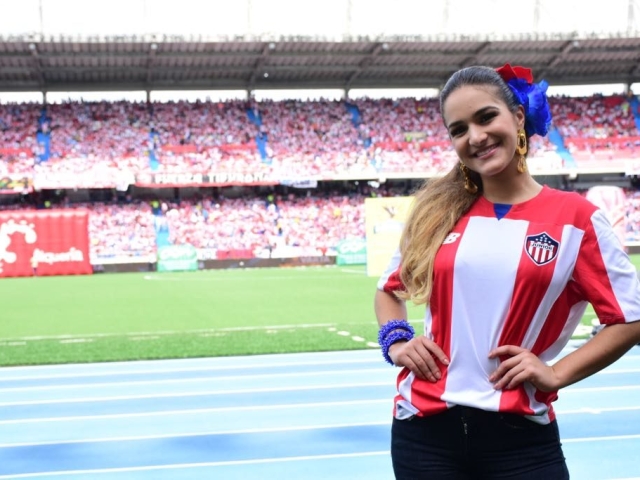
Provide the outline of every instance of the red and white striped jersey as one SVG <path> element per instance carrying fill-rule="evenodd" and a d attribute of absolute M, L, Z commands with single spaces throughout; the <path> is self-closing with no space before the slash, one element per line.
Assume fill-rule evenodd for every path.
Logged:
<path fill-rule="evenodd" d="M 418 379 L 405 367 L 398 376 L 394 415 L 398 418 L 437 413 L 455 405 L 464 405 L 488 410 L 518 413 L 540 423 L 548 423 L 555 418 L 551 403 L 557 398 L 557 392 L 543 393 L 527 382 L 515 390 L 495 391 L 488 377 L 498 366 L 500 360 L 488 358 L 489 351 L 500 345 L 518 345 L 530 350 L 546 362 L 556 357 L 567 343 L 580 320 L 588 303 L 592 304 L 601 323 L 610 324 L 640 320 L 640 283 L 636 272 L 603 212 L 579 195 L 545 187 L 534 199 L 513 206 L 501 220 L 496 218 L 493 204 L 481 196 L 460 220 L 442 244 L 434 263 L 434 285 L 425 318 L 425 335 L 437 343 L 449 357 L 450 365 L 442 368 L 442 379 L 434 383 Z M 403 288 L 398 275 L 401 259 L 397 253 L 378 283 L 379 289 L 389 292 Z"/>

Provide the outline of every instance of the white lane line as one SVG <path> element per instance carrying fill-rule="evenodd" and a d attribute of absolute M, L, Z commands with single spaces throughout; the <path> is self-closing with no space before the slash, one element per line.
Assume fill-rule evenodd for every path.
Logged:
<path fill-rule="evenodd" d="M 390 455 L 390 451 L 374 451 L 366 452 L 299 456 L 291 457 L 269 458 L 242 460 L 194 463 L 178 464 L 156 465 L 134 467 L 127 467 L 104 469 L 80 470 L 74 470 L 43 472 L 9 475 L 0 475 L 0 479 L 10 479 L 61 476 L 81 475 L 109 473 L 135 472 L 180 469 L 214 467 L 235 466 L 265 464 L 291 462 L 325 460 L 381 456 L 386 456 Z"/>
<path fill-rule="evenodd" d="M 59 417 L 39 418 L 33 418 L 13 420 L 4 420 L 0 421 L 0 425 L 15 424 L 42 423 L 45 422 L 63 422 L 97 420 L 129 418 L 146 417 L 158 417 L 229 412 L 247 412 L 287 409 L 328 408 L 365 405 L 386 404 L 392 405 L 393 401 L 393 397 L 385 397 L 387 398 L 359 400 L 303 403 L 291 404 L 280 404 L 252 406 L 214 407 L 206 408 L 144 412 L 113 414 Z"/>
<path fill-rule="evenodd" d="M 326 370 L 311 372 L 272 373 L 235 376 L 210 376 L 190 378 L 122 381 L 89 383 L 41 385 L 37 386 L 10 387 L 0 388 L 0 393 L 13 392 L 80 389 L 127 386 L 154 385 L 165 385 L 211 381 L 237 380 L 280 379 L 301 377 L 305 378 L 339 374 L 352 374 L 359 375 L 373 373 L 396 373 L 385 365 L 380 368 L 352 369 Z M 607 391 L 638 389 L 640 385 L 626 385 L 622 386 L 588 387 L 570 387 L 560 390 L 564 393 Z"/>
<path fill-rule="evenodd" d="M 305 361 L 286 363 L 266 363 L 239 365 L 228 365 L 158 369 L 137 369 L 120 371 L 86 372 L 59 374 L 28 375 L 12 377 L 0 377 L 0 383 L 4 381 L 25 380 L 76 378 L 112 376 L 137 375 L 176 373 L 217 371 L 251 369 L 254 368 L 289 368 L 293 366 L 323 366 L 351 364 L 381 364 L 381 360 L 376 357 L 371 359 L 350 359 L 346 361 L 343 359 L 315 361 Z"/>
<path fill-rule="evenodd" d="M 572 388 L 570 387 L 560 390 L 561 393 L 566 394 L 570 393 L 571 394 L 575 393 L 580 394 L 592 392 L 602 392 L 617 391 L 636 390 L 640 389 L 640 385 L 624 385 L 622 386 L 616 386 L 594 387 L 578 387 Z"/>
<path fill-rule="evenodd" d="M 321 384 L 317 385 L 238 389 L 232 390 L 217 390 L 171 393 L 160 393 L 95 397 L 80 397 L 56 399 L 0 402 L 0 407 L 15 406 L 61 404 L 95 402 L 124 401 L 146 399 L 171 398 L 245 394 L 252 394 L 317 390 L 352 388 L 367 387 L 388 387 L 393 388 L 393 382 L 385 382 L 354 383 L 346 384 Z M 628 385 L 630 386 L 608 387 L 567 388 L 562 390 L 563 394 L 571 393 L 602 392 L 640 390 L 640 385 Z"/>
<path fill-rule="evenodd" d="M 231 430 L 222 432 L 217 431 L 190 433 L 159 434 L 132 436 L 110 437 L 98 438 L 40 442 L 8 443 L 0 444 L 0 448 L 9 448 L 72 444 L 103 443 L 129 441 L 152 440 L 159 439 L 232 435 L 251 434 L 274 433 L 298 431 L 319 430 L 376 426 L 391 426 L 391 419 L 388 421 L 377 422 L 343 423 L 328 425 L 329 424 L 262 428 Z"/>
<path fill-rule="evenodd" d="M 624 407 L 583 407 L 575 409 L 561 410 L 556 410 L 556 415 L 591 414 L 598 415 L 602 413 L 620 412 L 627 411 L 636 411 L 640 410 L 640 406 L 628 406 Z"/>
<path fill-rule="evenodd" d="M 59 399 L 35 400 L 4 402 L 0 402 L 0 407 L 15 406 L 38 405 L 96 402 L 117 401 L 123 401 L 144 399 L 173 398 L 206 396 L 271 393 L 280 392 L 291 392 L 315 390 L 340 389 L 347 388 L 372 387 L 389 387 L 393 388 L 393 382 L 368 382 L 366 383 L 332 384 L 324 384 L 305 386 L 279 387 L 237 389 L 233 390 L 215 390 L 191 392 L 161 393 L 96 397 L 79 397 Z"/>
<path fill-rule="evenodd" d="M 158 434 L 146 435 L 93 438 L 54 441 L 10 443 L 0 444 L 0 449 L 7 449 L 27 447 L 97 443 L 127 442 L 176 438 L 215 437 L 234 435 L 242 435 L 289 432 L 299 431 L 322 430 L 365 427 L 376 427 L 381 426 L 390 427 L 391 420 L 382 422 L 367 422 L 312 425 L 243 429 L 224 431 L 215 431 L 191 433 Z M 640 434 L 569 438 L 563 438 L 562 443 L 578 443 L 640 439 Z"/>
<path fill-rule="evenodd" d="M 561 443 L 575 443 L 598 442 L 604 441 L 627 440 L 631 440 L 640 439 L 640 434 L 632 434 L 628 435 L 603 436 L 595 437 L 571 438 L 568 439 L 563 438 Z"/>
<path fill-rule="evenodd" d="M 57 385 L 47 385 L 37 386 L 0 388 L 0 393 L 12 392 L 33 391 L 60 390 L 98 388 L 105 387 L 176 384 L 185 383 L 202 382 L 214 380 L 218 381 L 229 380 L 243 381 L 261 379 L 272 379 L 304 377 L 302 378 L 325 376 L 323 375 L 348 374 L 388 373 L 390 370 L 386 367 L 381 368 L 325 370 L 317 372 L 300 372 L 246 375 L 238 376 L 216 376 L 179 379 L 143 380 L 116 382 L 88 383 Z"/>
<path fill-rule="evenodd" d="M 392 397 L 384 397 L 386 398 L 342 401 L 317 402 L 290 404 L 282 404 L 243 406 L 200 408 L 176 410 L 165 410 L 149 412 L 70 416 L 58 417 L 36 417 L 23 419 L 5 420 L 0 420 L 0 425 L 65 422 L 133 418 L 163 417 L 202 414 L 233 412 L 248 412 L 288 409 L 330 408 L 350 406 L 385 404 L 392 404 Z M 575 415 L 588 414 L 597 415 L 605 413 L 610 413 L 640 410 L 640 406 L 630 406 L 626 407 L 584 407 L 568 410 L 556 410 L 556 415 Z"/>
<path fill-rule="evenodd" d="M 598 372 L 597 374 L 600 375 L 624 374 L 631 373 L 640 373 L 640 369 L 633 368 L 631 369 L 606 369 Z"/>

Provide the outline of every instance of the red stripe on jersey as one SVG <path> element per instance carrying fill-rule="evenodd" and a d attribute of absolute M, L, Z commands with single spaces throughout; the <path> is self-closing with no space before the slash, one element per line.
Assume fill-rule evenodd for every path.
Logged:
<path fill-rule="evenodd" d="M 571 309 L 574 305 L 582 300 L 582 295 L 574 281 L 570 281 L 552 307 L 542 328 L 531 351 L 538 356 L 549 348 L 560 336 L 566 324 L 556 320 L 560 318 L 568 320 Z"/>
<path fill-rule="evenodd" d="M 558 254 L 547 250 L 533 247 L 530 239 L 545 233 L 553 239 L 561 239 L 563 226 L 531 222 L 528 226 L 519 265 L 514 284 L 512 300 L 501 334 L 498 345 L 509 345 L 522 346 L 525 336 L 531 325 L 535 315 L 547 292 L 553 276 L 557 257 L 550 261 L 552 255 Z M 511 390 L 503 390 L 500 402 L 500 411 L 533 412 L 530 408 L 530 399 L 525 390 L 525 385 L 521 384 L 518 388 Z M 502 362 L 507 359 L 501 358 Z"/>
<path fill-rule="evenodd" d="M 407 290 L 400 278 L 400 267 L 390 275 L 384 285 L 383 290 L 385 292 L 393 295 L 395 291 L 402 291 Z"/>
<path fill-rule="evenodd" d="M 450 300 L 453 296 L 454 267 L 456 256 L 460 242 L 460 233 L 464 231 L 470 218 L 466 217 L 459 221 L 440 248 L 435 259 L 434 269 L 441 273 L 435 278 L 432 293 L 430 300 L 430 310 L 432 314 L 431 332 L 433 341 L 440 346 L 447 357 L 451 359 L 451 328 L 452 304 Z M 446 367 L 438 362 L 442 376 L 437 382 L 433 383 L 426 380 L 415 379 L 412 385 L 413 389 L 411 403 L 422 412 L 434 413 L 446 409 L 446 403 L 440 399 L 445 391 L 448 371 Z"/>

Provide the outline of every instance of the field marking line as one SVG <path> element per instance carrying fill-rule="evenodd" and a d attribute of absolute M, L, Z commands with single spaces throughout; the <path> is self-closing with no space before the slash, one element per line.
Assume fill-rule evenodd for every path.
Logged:
<path fill-rule="evenodd" d="M 328 460 L 389 455 L 390 451 L 373 451 L 369 452 L 363 452 L 332 454 L 310 455 L 304 456 L 269 458 L 208 462 L 177 464 L 156 465 L 99 469 L 70 470 L 20 474 L 0 475 L 0 479 L 8 479 L 31 478 L 46 476 L 64 476 L 109 473 L 138 472 L 163 470 L 197 468 L 252 465 L 306 461 Z"/>
<path fill-rule="evenodd" d="M 336 323 L 308 323 L 304 324 L 295 324 L 256 326 L 228 327 L 199 329 L 181 330 L 140 331 L 136 332 L 118 333 L 73 334 L 69 334 L 45 336 L 10 337 L 0 338 L 0 342 L 5 341 L 11 341 L 15 340 L 20 341 L 53 340 L 63 340 L 79 338 L 85 339 L 92 338 L 115 337 L 119 336 L 124 337 L 154 335 L 168 335 L 193 334 L 219 332 L 251 331 L 264 330 L 273 330 L 298 328 L 302 329 L 311 328 L 324 328 L 336 325 Z M 350 324 L 371 324 L 371 322 L 362 322 L 358 323 L 352 322 Z"/>
<path fill-rule="evenodd" d="M 346 268 L 342 268 L 339 270 L 345 273 L 349 273 L 361 275 L 366 276 L 366 270 L 359 270 Z"/>
<path fill-rule="evenodd" d="M 243 282 L 247 282 L 247 278 L 242 276 L 222 276 L 218 277 L 210 276 L 205 276 L 199 277 L 186 275 L 183 277 L 171 276 L 167 274 L 147 274 L 143 276 L 143 280 L 149 281 L 170 282 L 184 282 L 188 283 L 195 282 L 226 282 L 235 280 Z M 260 276 L 253 277 L 252 280 L 257 281 L 261 281 L 266 280 L 270 281 L 285 280 L 308 280 L 337 279 L 358 278 L 354 275 L 365 276 L 364 272 L 348 271 L 344 271 L 350 275 L 341 275 L 330 272 L 327 274 L 316 274 L 310 275 L 306 274 L 292 275 L 282 275 Z"/>
<path fill-rule="evenodd" d="M 205 396 L 270 393 L 283 392 L 291 392 L 315 390 L 323 390 L 364 387 L 389 387 L 393 388 L 393 382 L 370 382 L 366 383 L 334 384 L 324 384 L 305 386 L 253 388 L 230 390 L 215 390 L 191 392 L 154 393 L 150 394 L 109 396 L 99 397 L 80 397 L 56 399 L 36 400 L 4 402 L 0 402 L 0 407 L 15 406 L 38 405 L 96 402 L 136 400 L 162 398 L 173 398 Z"/>
<path fill-rule="evenodd" d="M 364 338 L 356 335 L 352 335 L 350 332 L 343 330 L 339 330 L 334 326 L 327 328 L 328 332 L 337 334 L 338 335 L 344 337 L 350 336 L 353 341 L 361 343 L 361 342 L 365 342 L 365 345 L 370 348 L 380 348 L 380 345 L 376 342 L 368 341 Z"/>
<path fill-rule="evenodd" d="M 384 398 L 355 400 L 281 404 L 222 407 L 201 408 L 147 412 L 71 416 L 57 417 L 38 417 L 9 420 L 0 420 L 0 425 L 66 422 L 132 418 L 162 417 L 231 412 L 243 412 L 266 411 L 286 409 L 329 408 L 352 406 L 383 404 L 392 404 L 393 400 L 392 395 Z M 556 410 L 556 415 L 577 415 L 588 414 L 593 415 L 640 410 L 640 406 L 630 406 L 626 407 L 585 407 L 569 410 Z"/>
<path fill-rule="evenodd" d="M 176 330 L 142 331 L 120 333 L 68 334 L 13 337 L 6 337 L 0 338 L 0 342 L 23 341 L 48 340 L 55 340 L 81 338 L 83 339 L 109 337 L 117 337 L 155 335 L 170 335 L 191 334 L 225 332 L 247 331 L 268 330 L 289 329 L 302 328 L 300 329 L 312 328 L 321 328 L 334 327 L 337 325 L 370 325 L 375 326 L 375 321 L 349 321 L 351 322 L 329 323 L 309 323 L 276 325 L 256 326 L 223 327 L 215 328 Z M 418 320 L 410 320 L 410 322 L 420 323 L 424 323 L 424 319 Z"/>

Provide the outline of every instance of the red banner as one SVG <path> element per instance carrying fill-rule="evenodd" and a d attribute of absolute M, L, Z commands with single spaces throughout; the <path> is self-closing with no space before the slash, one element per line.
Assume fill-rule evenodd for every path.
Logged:
<path fill-rule="evenodd" d="M 256 257 L 251 249 L 233 249 L 231 250 L 217 250 L 216 255 L 216 259 L 248 259 Z"/>
<path fill-rule="evenodd" d="M 0 212 L 0 277 L 39 276 L 89 274 L 93 272 L 89 256 L 88 211 L 82 210 L 30 210 L 25 211 L 10 211 Z"/>

